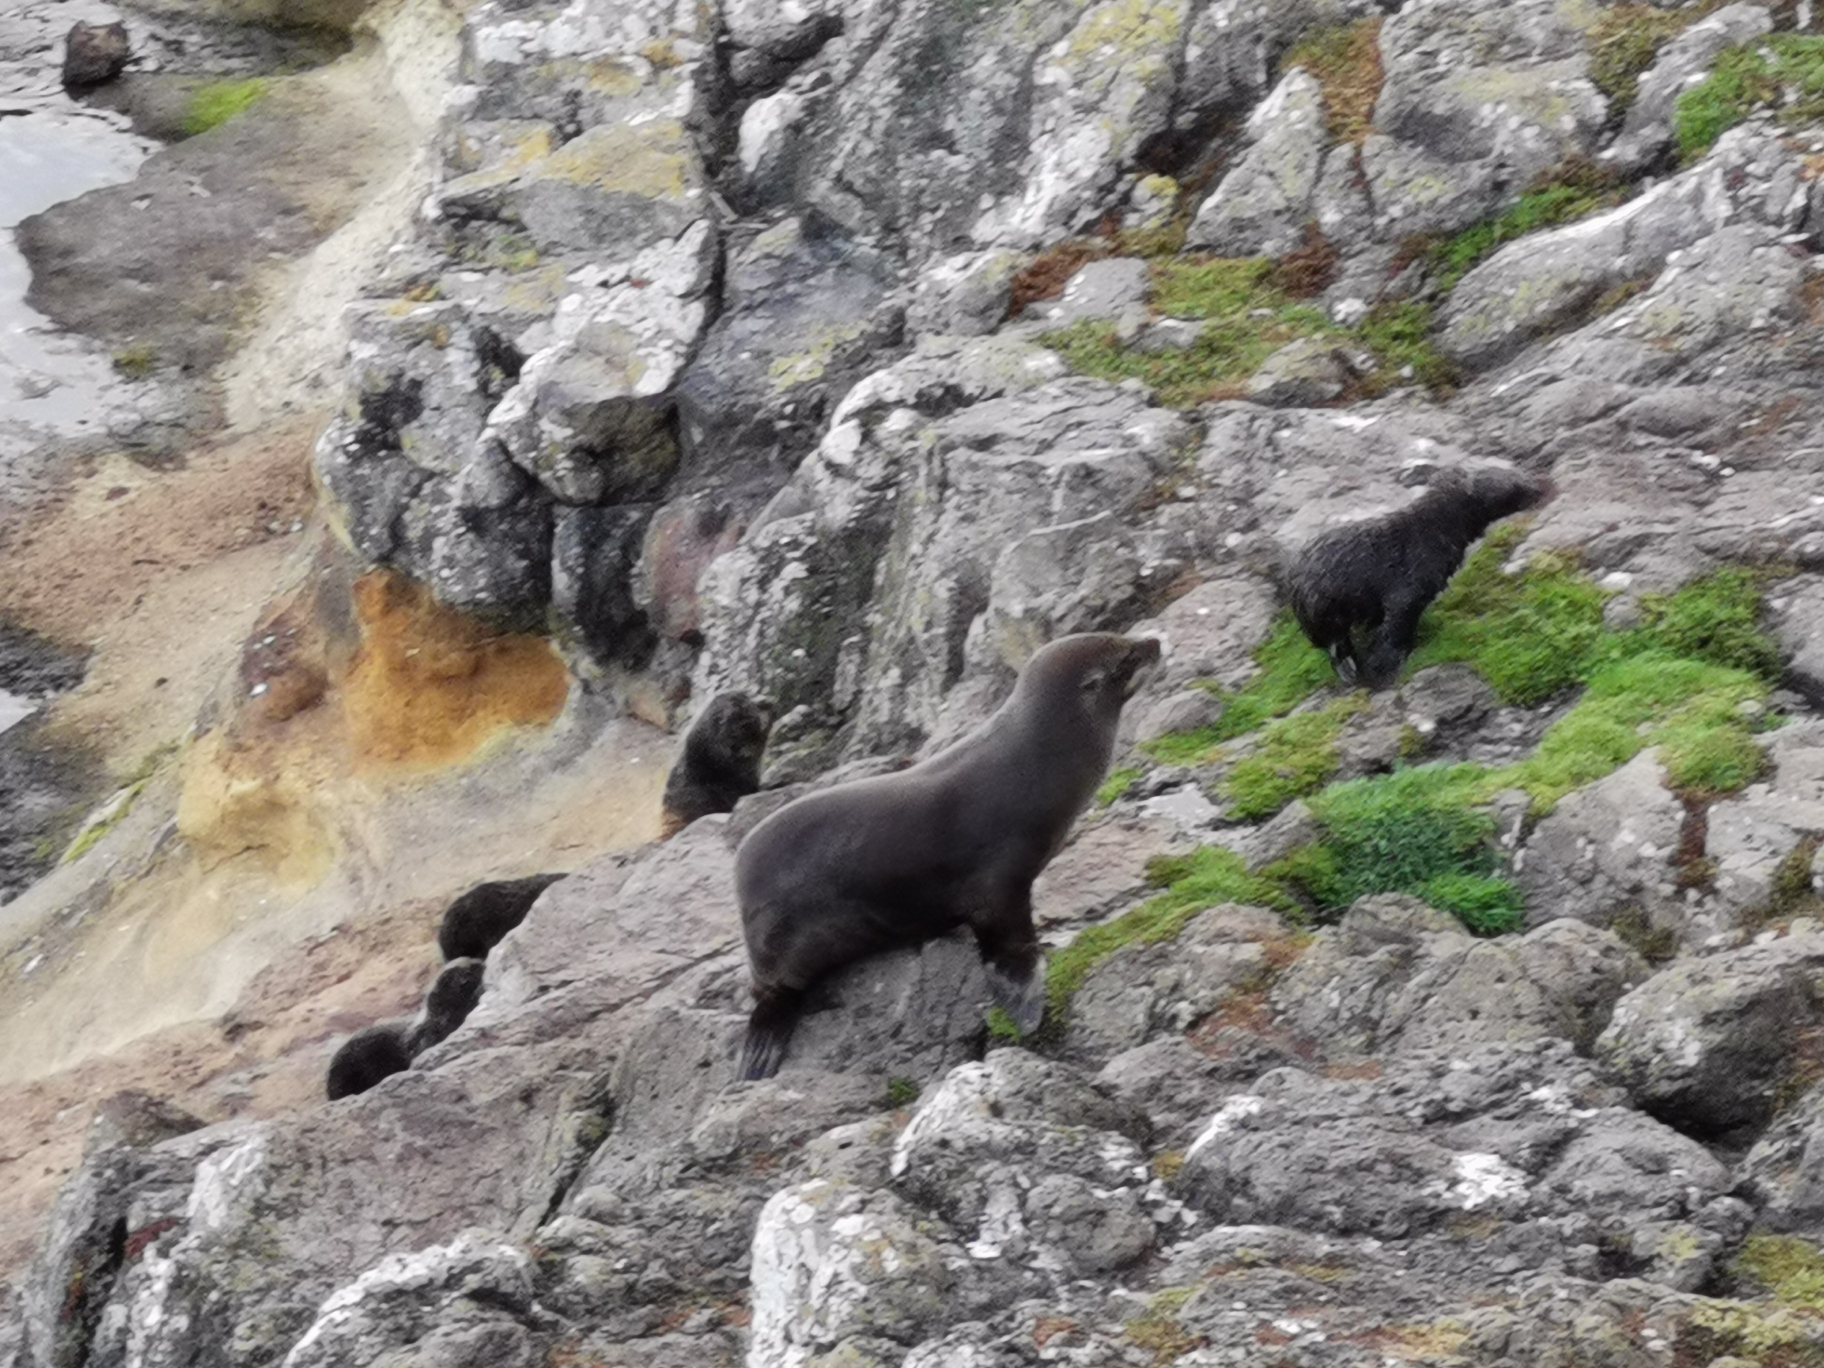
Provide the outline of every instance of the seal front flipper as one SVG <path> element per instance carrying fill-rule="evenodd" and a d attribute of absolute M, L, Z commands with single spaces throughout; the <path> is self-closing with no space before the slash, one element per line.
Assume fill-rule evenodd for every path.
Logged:
<path fill-rule="evenodd" d="M 758 1000 L 749 1020 L 748 1028 L 736 1074 L 737 1080 L 748 1081 L 772 1077 L 782 1065 L 798 1018 L 804 995 L 803 990 L 780 987 L 757 992 Z"/>
<path fill-rule="evenodd" d="M 1004 915 L 1004 919 L 1025 922 L 1011 936 L 998 926 L 978 928 L 976 934 L 985 974 L 995 1001 L 1014 1021 L 1022 1036 L 1029 1035 L 1041 1025 L 1046 1003 L 1044 965 L 1031 924 L 1030 902 L 1022 898 L 1016 911 Z"/>

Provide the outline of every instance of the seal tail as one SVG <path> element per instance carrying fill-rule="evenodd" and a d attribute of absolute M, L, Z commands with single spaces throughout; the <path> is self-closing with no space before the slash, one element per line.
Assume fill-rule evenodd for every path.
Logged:
<path fill-rule="evenodd" d="M 736 1075 L 739 1080 L 757 1080 L 772 1077 L 782 1065 L 798 1016 L 803 996 L 802 990 L 787 988 L 773 988 L 760 993 L 750 1019 Z"/>

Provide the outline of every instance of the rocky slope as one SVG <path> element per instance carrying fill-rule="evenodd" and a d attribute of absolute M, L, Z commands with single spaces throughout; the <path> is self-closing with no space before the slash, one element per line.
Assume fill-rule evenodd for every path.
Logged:
<path fill-rule="evenodd" d="M 449 830 L 478 865 L 502 826 L 543 841 L 632 741 L 620 712 L 671 725 L 720 687 L 764 689 L 786 710 L 767 753 L 769 790 L 663 844 L 597 855 L 634 832 L 577 836 L 562 880 L 490 959 L 483 1002 L 461 1031 L 361 1098 L 188 1112 L 157 1086 L 108 1101 L 0 1320 L 0 1364 L 890 1365 L 1822 1363 L 1824 982 L 1824 441 L 1814 434 L 1824 196 L 1824 51 L 1809 5 L 1179 0 L 851 0 L 705 5 L 576 0 L 443 13 L 461 53 L 446 92 L 404 81 L 425 133 L 400 189 L 350 240 L 342 399 L 313 448 L 328 534 L 300 548 L 170 774 L 88 853 L 21 899 L 48 927 L 86 896 L 119 918 L 220 867 L 292 911 L 255 917 L 241 942 L 450 888 Z M 988 714 L 1036 643 L 1085 628 L 1156 632 L 1168 657 L 1130 711 L 1120 766 L 1036 896 L 1050 958 L 1047 1024 L 1024 1042 L 991 1020 L 973 947 L 950 941 L 856 966 L 827 987 L 776 1080 L 730 1082 L 746 984 L 729 872 L 738 834 L 785 793 L 942 745 Z M 1277 557 L 1330 520 L 1399 504 L 1438 467 L 1494 456 L 1551 478 L 1553 500 L 1493 536 L 1434 609 L 1403 684 L 1374 697 L 1343 691 L 1278 610 Z M 227 410 L 279 373 L 276 326 L 254 331 L 202 392 Z M 230 953 L 162 1026 L 209 1018 L 251 983 L 252 953 Z M 119 967 L 47 938 L 66 993 Z M 46 262 L 77 321 L 89 289 L 77 253 Z M 83 1029 L 121 1044 L 145 1021 L 103 1011 Z M 14 1016 L 54 1053 L 59 1021 Z"/>

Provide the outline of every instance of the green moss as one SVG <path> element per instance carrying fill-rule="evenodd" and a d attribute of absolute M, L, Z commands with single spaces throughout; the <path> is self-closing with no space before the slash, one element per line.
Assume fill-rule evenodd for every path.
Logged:
<path fill-rule="evenodd" d="M 1338 762 L 1336 742 L 1346 720 L 1366 707 L 1366 698 L 1359 694 L 1338 700 L 1321 709 L 1274 720 L 1266 726 L 1254 750 L 1234 763 L 1222 785 L 1232 818 L 1252 819 L 1273 814 L 1291 800 L 1319 790 L 1334 775 Z"/>
<path fill-rule="evenodd" d="M 1433 763 L 1335 785 L 1310 800 L 1311 809 L 1325 833 L 1323 842 L 1333 853 L 1339 874 L 1330 905 L 1341 907 L 1373 892 L 1403 891 L 1417 895 L 1429 881 L 1449 874 L 1491 874 L 1495 860 L 1487 845 L 1495 830 L 1494 818 L 1474 806 L 1482 794 L 1486 771 L 1477 765 Z"/>
<path fill-rule="evenodd" d="M 1328 657 L 1308 642 L 1289 611 L 1282 613 L 1253 655 L 1258 671 L 1237 691 L 1212 690 L 1224 700 L 1224 709 L 1214 724 L 1190 732 L 1171 734 L 1143 745 L 1141 751 L 1165 763 L 1188 764 L 1205 761 L 1218 743 L 1252 732 L 1273 718 L 1283 716 L 1334 679 Z"/>
<path fill-rule="evenodd" d="M 1159 942 L 1175 938 L 1197 913 L 1228 901 L 1270 907 L 1287 907 L 1286 896 L 1267 879 L 1250 874 L 1240 857 L 1226 850 L 1206 846 L 1187 856 L 1149 863 L 1148 876 L 1167 884 L 1164 892 L 1113 920 L 1086 928 L 1064 947 L 1050 954 L 1047 969 L 1047 1034 L 1062 1030 L 1071 998 L 1097 963 L 1125 945 Z"/>
<path fill-rule="evenodd" d="M 1605 650 L 1608 634 L 1602 622 L 1603 591 L 1577 572 L 1571 559 L 1552 553 L 1535 553 L 1518 573 L 1509 574 L 1502 568 L 1527 531 L 1524 522 L 1510 522 L 1493 530 L 1421 621 L 1421 644 L 1409 661 L 1412 671 L 1448 661 L 1472 663 L 1507 704 L 1534 705 L 1585 680 Z"/>
<path fill-rule="evenodd" d="M 1519 932 L 1524 928 L 1524 899 L 1519 889 L 1506 879 L 1457 872 L 1438 875 L 1422 884 L 1416 894 L 1430 906 L 1454 913 L 1473 934 L 1487 936 Z"/>
<path fill-rule="evenodd" d="M 1012 1044 L 1020 1042 L 1022 1037 L 1019 1027 L 1005 1010 L 997 1005 L 989 1008 L 985 1018 L 987 1030 L 990 1039 Z"/>
<path fill-rule="evenodd" d="M 1643 595 L 1640 605 L 1644 619 L 1638 635 L 1659 649 L 1751 673 L 1773 683 L 1781 676 L 1782 660 L 1779 644 L 1759 626 L 1759 616 L 1765 576 L 1744 567 L 1726 567 L 1710 576 L 1688 584 L 1671 595 Z"/>
<path fill-rule="evenodd" d="M 264 95 L 267 83 L 263 78 L 253 78 L 212 82 L 201 86 L 192 93 L 186 105 L 182 125 L 185 136 L 194 136 L 210 130 L 241 113 Z"/>
<path fill-rule="evenodd" d="M 1439 286 L 1448 292 L 1469 271 L 1505 243 L 1620 203 L 1626 193 L 1604 171 L 1580 166 L 1560 171 L 1558 179 L 1541 182 L 1501 214 L 1465 229 L 1435 247 L 1430 255 Z"/>
<path fill-rule="evenodd" d="M 1122 767 L 1113 771 L 1099 788 L 1095 797 L 1095 802 L 1098 807 L 1107 807 L 1122 797 L 1142 775 L 1143 771 L 1136 767 Z"/>
<path fill-rule="evenodd" d="M 1798 125 L 1824 117 L 1824 37 L 1795 33 L 1780 33 L 1730 49 L 1718 57 L 1709 76 L 1679 96 L 1673 115 L 1674 135 L 1682 161 L 1690 162 L 1702 156 L 1724 132 L 1745 120 L 1760 107 L 1777 106 L 1781 121 Z"/>
<path fill-rule="evenodd" d="M 1177 1319 L 1177 1314 L 1194 1293 L 1194 1288 L 1176 1288 L 1162 1291 L 1151 1297 L 1143 1314 L 1127 1322 L 1125 1328 L 1127 1339 L 1137 1347 L 1153 1354 L 1152 1365 L 1169 1364 L 1205 1343 L 1204 1339 L 1188 1331 Z"/>
<path fill-rule="evenodd" d="M 1370 390 L 1384 389 L 1409 370 L 1413 380 L 1435 391 L 1452 389 L 1460 378 L 1455 365 L 1436 348 L 1431 339 L 1434 313 L 1432 306 L 1415 300 L 1384 302 L 1373 307 L 1356 328 L 1356 339 L 1375 356 L 1380 366 Z"/>
<path fill-rule="evenodd" d="M 886 1088 L 886 1102 L 888 1107 L 896 1110 L 908 1107 L 917 1100 L 921 1090 L 917 1083 L 910 1079 L 896 1076 L 888 1078 Z"/>
<path fill-rule="evenodd" d="M 1328 131 L 1333 142 L 1361 142 L 1372 130 L 1372 113 L 1384 80 L 1378 39 L 1383 18 L 1374 16 L 1346 24 L 1322 26 L 1303 34 L 1286 53 L 1280 64 L 1281 72 L 1300 66 L 1319 81 Z"/>
<path fill-rule="evenodd" d="M 157 358 L 156 349 L 149 344 L 136 343 L 115 352 L 110 360 L 114 370 L 128 380 L 137 381 L 149 377 L 155 366 Z"/>

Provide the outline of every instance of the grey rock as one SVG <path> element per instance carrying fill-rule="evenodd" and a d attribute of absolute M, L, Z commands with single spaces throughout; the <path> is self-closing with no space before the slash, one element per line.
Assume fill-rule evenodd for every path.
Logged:
<path fill-rule="evenodd" d="M 1311 407 L 1337 399 L 1344 391 L 1354 373 L 1335 345 L 1322 339 L 1300 339 L 1284 346 L 1268 357 L 1247 383 L 1247 396 L 1252 401 L 1275 407 Z"/>
<path fill-rule="evenodd" d="M 1370 133 L 1362 145 L 1362 167 L 1375 209 L 1375 231 L 1386 240 L 1408 235 L 1451 233 L 1487 218 L 1500 204 L 1507 184 L 1498 164 L 1492 161 L 1450 161 L 1430 153 L 1423 145 Z"/>
<path fill-rule="evenodd" d="M 1096 919 L 1120 910 L 1146 895 L 1150 888 L 1144 872 L 1147 861 L 1155 855 L 1186 854 L 1195 844 L 1175 822 L 1120 809 L 1100 819 L 1084 819 L 1067 845 L 1036 879 L 1033 890 L 1034 922 L 1043 927 Z"/>
<path fill-rule="evenodd" d="M 1623 907 L 1638 906 L 1650 911 L 1673 902 L 1676 893 L 1671 859 L 1677 848 L 1684 817 L 1683 807 L 1664 785 L 1665 773 L 1651 747 L 1610 775 L 1566 796 L 1538 826 L 1515 865 L 1517 881 L 1526 893 L 1529 926 L 1567 917 L 1603 925 Z"/>
<path fill-rule="evenodd" d="M 1295 1062 L 1291 1054 L 1257 1038 L 1258 1049 L 1249 1052 L 1200 1049 L 1184 1037 L 1170 1034 L 1125 1051 L 1110 1059 L 1094 1077 L 1122 1100 L 1143 1110 L 1151 1122 L 1156 1145 L 1165 1151 L 1183 1151 L 1226 1097 L 1241 1091 L 1267 1070 Z"/>
<path fill-rule="evenodd" d="M 1708 956 L 1677 961 L 1619 1000 L 1610 1023 L 1596 1043 L 1596 1054 L 1625 1085 L 1639 1106 L 1670 1123 L 1699 1134 L 1720 1134 L 1765 1124 L 1806 1032 L 1814 1028 L 1819 1015 L 1815 977 L 1824 956 L 1824 937 L 1809 932 Z"/>
<path fill-rule="evenodd" d="M 1114 514 L 1103 512 L 1091 517 L 1030 532 L 1006 548 L 994 562 L 985 617 L 970 645 L 989 661 L 1015 668 L 1046 642 L 1076 632 L 1119 630 L 1141 612 L 1149 577 L 1133 541 Z"/>
<path fill-rule="evenodd" d="M 73 88 L 94 86 L 113 80 L 124 69 L 131 56 L 131 45 L 125 23 L 95 24 L 77 21 L 66 35 L 62 74 L 62 85 Z"/>
<path fill-rule="evenodd" d="M 1806 697 L 1813 706 L 1824 706 L 1824 580 L 1816 576 L 1802 576 L 1773 587 L 1767 596 L 1775 630 L 1788 659 L 1783 682 Z"/>
<path fill-rule="evenodd" d="M 561 629 L 582 647 L 594 661 L 639 664 L 652 645 L 652 627 L 633 597 L 634 572 L 652 514 L 650 506 L 565 508 L 557 517 L 552 541 L 551 606 Z"/>
<path fill-rule="evenodd" d="M 1323 162 L 1328 139 L 1321 88 L 1316 78 L 1299 66 L 1286 74 L 1250 117 L 1245 130 L 1252 144 L 1199 210 L 1187 234 L 1186 243 L 1228 256 L 1283 255 L 1300 245 L 1305 223 L 1312 218 L 1311 202 Z"/>
<path fill-rule="evenodd" d="M 1814 1238 L 1824 1223 L 1824 1123 L 1824 1089 L 1814 1086 L 1803 1094 L 1792 1107 L 1776 1117 L 1751 1149 L 1739 1170 L 1744 1187 L 1758 1209 L 1759 1219 L 1776 1230 L 1800 1232 Z"/>
<path fill-rule="evenodd" d="M 1012 281 L 1026 261 L 1021 255 L 1004 251 L 985 251 L 950 256 L 928 267 L 918 279 L 907 316 L 908 325 L 917 332 L 976 337 L 996 330 L 1007 316 L 1010 305 Z"/>
<path fill-rule="evenodd" d="M 1202 689 L 1184 689 L 1163 698 L 1143 715 L 1136 729 L 1135 740 L 1144 743 L 1169 734 L 1194 731 L 1214 723 L 1223 710 L 1223 704 L 1212 692 Z"/>
<path fill-rule="evenodd" d="M 1059 298 L 1030 303 L 1021 315 L 1022 320 L 1060 328 L 1082 321 L 1112 322 L 1121 336 L 1134 336 L 1147 319 L 1146 302 L 1151 288 L 1148 262 L 1138 258 L 1117 257 L 1090 261 L 1073 273 Z"/>
<path fill-rule="evenodd" d="M 1065 1056 L 1077 1062 L 1099 1064 L 1162 1033 L 1181 1033 L 1219 1007 L 1232 992 L 1261 981 L 1268 974 L 1269 958 L 1265 943 L 1286 935 L 1278 915 L 1264 909 L 1222 904 L 1198 915 L 1172 941 L 1119 947 L 1092 968 L 1070 1001 Z"/>
<path fill-rule="evenodd" d="M 1776 875 L 1802 841 L 1824 835 L 1824 724 L 1815 721 L 1786 726 L 1772 733 L 1766 746 L 1770 773 L 1737 795 L 1713 804 L 1707 814 L 1705 855 L 1715 863 L 1715 902 L 1728 913 L 1739 915 L 1768 908 L 1774 897 Z"/>
<path fill-rule="evenodd" d="M 1383 895 L 1358 902 L 1337 926 L 1320 931 L 1310 947 L 1275 983 L 1270 1000 L 1279 1023 L 1329 1057 L 1447 1048 L 1453 1044 L 1565 1039 L 1587 1048 L 1604 1026 L 1616 999 L 1646 977 L 1646 966 L 1612 935 L 1573 921 L 1552 922 L 1523 936 L 1477 941 L 1456 918 L 1399 895 Z"/>
<path fill-rule="evenodd" d="M 1691 24 L 1659 50 L 1651 66 L 1638 77 L 1636 96 L 1628 109 L 1617 143 L 1604 153 L 1604 160 L 1630 170 L 1644 168 L 1672 147 L 1674 109 L 1680 95 L 1707 74 L 1719 54 L 1728 48 L 1770 32 L 1774 17 L 1764 5 L 1748 3 L 1726 5 Z"/>
<path fill-rule="evenodd" d="M 1278 606 L 1273 586 L 1263 578 L 1246 575 L 1210 578 L 1172 601 L 1162 612 L 1135 625 L 1133 632 L 1160 637 L 1165 647 L 1165 658 L 1156 679 L 1145 686 L 1141 696 L 1178 689 L 1193 680 L 1210 680 L 1226 688 L 1240 686 L 1254 671 L 1253 651 L 1265 640 Z"/>

